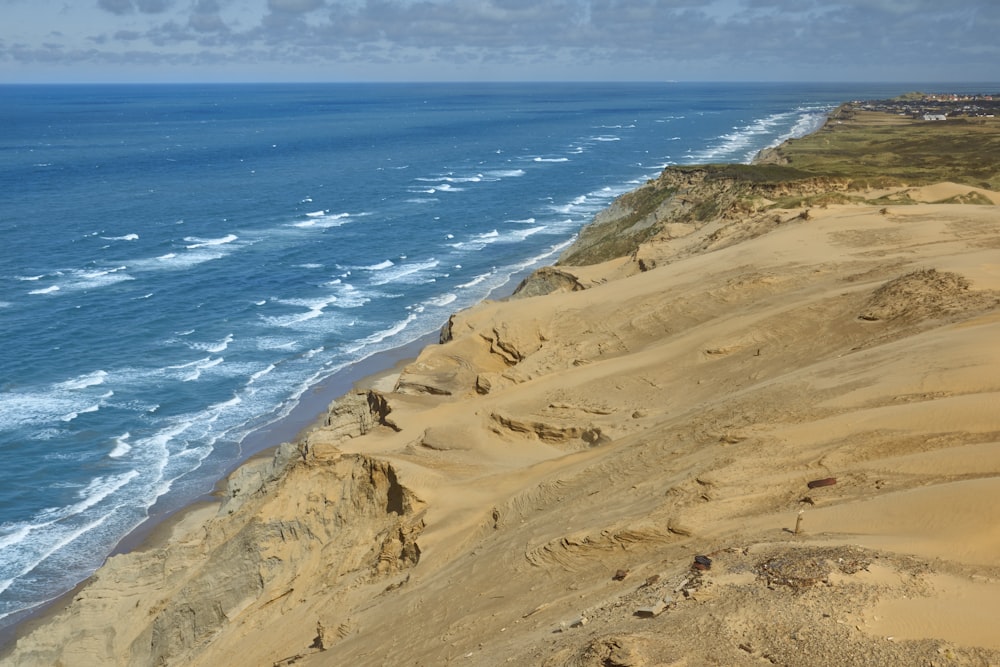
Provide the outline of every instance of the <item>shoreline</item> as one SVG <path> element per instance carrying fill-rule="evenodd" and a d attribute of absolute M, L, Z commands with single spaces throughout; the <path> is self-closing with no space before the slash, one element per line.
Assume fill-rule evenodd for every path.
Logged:
<path fill-rule="evenodd" d="M 235 471 L 255 459 L 272 457 L 282 443 L 299 441 L 324 421 L 330 404 L 354 390 L 374 388 L 388 379 L 397 377 L 404 367 L 413 361 L 423 349 L 438 342 L 441 328 L 402 345 L 374 353 L 334 373 L 306 390 L 286 416 L 247 434 L 240 443 L 242 455 L 228 465 L 209 491 L 193 498 L 181 501 L 161 498 L 150 507 L 147 518 L 118 541 L 95 571 L 67 591 L 34 607 L 11 615 L 23 617 L 0 629 L 0 661 L 14 649 L 18 640 L 36 628 L 45 624 L 72 602 L 77 593 L 90 583 L 97 571 L 113 556 L 156 549 L 169 542 L 192 517 L 199 517 L 190 523 L 199 524 L 214 515 L 221 503 L 220 497 L 227 481 Z M 540 267 L 516 272 L 477 303 L 509 297 L 523 279 Z"/>
<path fill-rule="evenodd" d="M 0 656 L 33 664 L 227 664 L 234 659 L 272 665 L 391 664 L 512 661 L 521 664 L 670 664 L 692 658 L 723 664 L 918 664 L 946 655 L 967 664 L 994 664 L 1000 649 L 988 620 L 998 612 L 996 509 L 987 500 L 1000 483 L 994 381 L 1000 361 L 993 344 L 1000 326 L 1000 272 L 995 262 L 1000 172 L 984 190 L 942 161 L 933 181 L 873 186 L 822 176 L 766 162 L 754 167 L 755 180 L 723 165 L 673 170 L 621 202 L 631 213 L 593 225 L 583 248 L 598 256 L 632 242 L 639 247 L 623 262 L 606 258 L 564 278 L 536 277 L 537 298 L 489 300 L 455 317 L 450 344 L 426 346 L 403 380 L 449 399 L 388 395 L 393 424 L 356 441 L 315 426 L 298 431 L 309 447 L 273 489 L 234 509 L 231 523 L 217 524 L 217 504 L 193 503 L 155 526 L 130 559 L 114 561 L 67 596 L 78 600 L 19 625 L 33 636 Z M 682 208 L 664 220 L 658 237 L 628 236 L 632 223 L 680 183 L 691 209 L 711 201 L 723 209 L 707 221 Z M 883 118 L 863 117 L 850 128 L 826 124 L 819 139 L 783 147 L 774 160 L 809 158 L 816 145 L 881 135 Z M 402 345 L 391 368 L 375 363 L 352 386 L 387 387 L 409 359 Z M 822 163 L 835 173 L 840 153 Z M 938 146 L 944 126 L 926 139 Z M 850 157 L 852 174 L 866 162 Z M 281 430 L 261 429 L 262 442 Z M 989 140 L 1000 126 L 981 128 Z"/>

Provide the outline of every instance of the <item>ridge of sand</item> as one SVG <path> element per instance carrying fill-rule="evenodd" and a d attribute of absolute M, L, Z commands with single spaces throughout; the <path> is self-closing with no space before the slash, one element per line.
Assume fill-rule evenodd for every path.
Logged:
<path fill-rule="evenodd" d="M 1000 570 L 1000 331 L 1000 216 L 992 205 L 920 203 L 897 207 L 845 202 L 810 211 L 779 210 L 780 225 L 695 254 L 668 237 L 652 240 L 632 258 L 566 271 L 577 279 L 544 296 L 487 302 L 452 317 L 449 342 L 427 348 L 390 384 L 346 396 L 305 439 L 237 472 L 215 517 L 187 522 L 161 547 L 113 557 L 67 607 L 20 641 L 4 665 L 370 665 L 802 665 L 999 664 L 996 624 Z M 944 184 L 909 190 L 911 199 L 940 202 L 969 188 Z M 634 265 L 652 252 L 659 260 L 647 271 Z M 685 232 L 686 244 L 720 227 Z"/>

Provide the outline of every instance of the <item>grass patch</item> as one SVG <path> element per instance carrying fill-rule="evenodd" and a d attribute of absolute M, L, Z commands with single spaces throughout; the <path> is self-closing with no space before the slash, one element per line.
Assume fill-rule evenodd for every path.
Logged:
<path fill-rule="evenodd" d="M 1000 191 L 1000 119 L 990 118 L 950 119 L 946 121 L 931 122 L 876 112 L 855 111 L 850 114 L 835 114 L 821 130 L 809 136 L 788 142 L 776 149 L 776 153 L 787 162 L 784 166 L 814 175 L 845 177 L 868 182 L 890 179 L 898 184 L 923 185 L 947 180 Z"/>
<path fill-rule="evenodd" d="M 969 192 L 965 194 L 961 194 L 935 202 L 941 204 L 960 204 L 983 205 L 993 205 L 993 201 L 984 195 L 978 192 Z"/>

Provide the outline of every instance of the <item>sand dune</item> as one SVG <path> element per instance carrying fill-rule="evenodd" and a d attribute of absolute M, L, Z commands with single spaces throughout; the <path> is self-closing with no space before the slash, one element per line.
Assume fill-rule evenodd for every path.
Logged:
<path fill-rule="evenodd" d="M 893 190 L 919 203 L 896 206 L 854 202 L 767 212 L 781 222 L 720 244 L 721 221 L 650 239 L 633 256 L 581 268 L 559 267 L 585 288 L 486 303 L 452 317 L 449 342 L 427 348 L 382 390 L 344 397 L 329 425 L 317 425 L 301 443 L 281 447 L 274 462 L 256 461 L 236 475 L 214 518 L 186 521 L 163 546 L 113 558 L 64 610 L 20 640 L 8 664 L 361 665 L 808 665 L 999 664 L 996 624 L 1000 594 L 1000 294 L 1000 218 L 994 205 L 937 202 L 968 193 L 969 185 L 944 184 Z"/>

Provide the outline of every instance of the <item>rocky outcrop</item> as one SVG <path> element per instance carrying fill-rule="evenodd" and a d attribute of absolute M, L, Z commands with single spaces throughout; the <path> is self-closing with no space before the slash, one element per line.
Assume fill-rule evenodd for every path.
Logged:
<path fill-rule="evenodd" d="M 379 426 L 385 426 L 398 431 L 397 425 L 388 417 L 392 410 L 383 394 L 375 390 L 363 390 L 348 394 L 336 400 L 330 405 L 325 423 L 327 437 L 333 441 L 362 436 Z"/>
<path fill-rule="evenodd" d="M 421 555 L 417 540 L 422 531 L 421 502 L 402 486 L 392 464 L 359 455 L 344 455 L 331 447 L 282 446 L 271 465 L 262 467 L 260 484 L 230 483 L 230 491 L 239 501 L 227 503 L 219 517 L 208 521 L 200 532 L 160 548 L 112 557 L 74 601 L 57 616 L 48 632 L 31 634 L 18 642 L 22 664 L 111 665 L 197 664 L 194 658 L 218 641 L 223 629 L 236 630 L 245 617 L 256 616 L 255 623 L 272 624 L 273 636 L 299 642 L 306 653 L 313 638 L 315 617 L 307 628 L 282 629 L 282 616 L 291 613 L 301 596 L 323 598 L 327 587 L 346 580 L 354 585 L 376 581 L 417 564 Z M 107 624 L 107 618 L 128 616 L 129 623 Z"/>
<path fill-rule="evenodd" d="M 466 312 L 453 315 L 449 321 L 447 340 L 440 346 L 425 349 L 415 362 L 405 367 L 397 382 L 395 392 L 405 394 L 456 397 L 489 393 L 493 384 L 505 373 L 539 351 L 549 338 L 541 323 L 533 320 L 518 322 L 502 322 L 484 327 L 478 326 L 479 319 Z"/>
<path fill-rule="evenodd" d="M 583 290 L 585 287 L 576 276 L 553 267 L 544 267 L 534 272 L 523 280 L 514 291 L 512 298 L 523 298 L 546 295 L 558 292 L 567 292 Z"/>
<path fill-rule="evenodd" d="M 902 323 L 913 323 L 928 319 L 946 318 L 958 314 L 995 308 L 1000 301 L 1000 295 L 990 290 L 970 290 L 971 284 L 964 276 L 951 272 L 940 272 L 932 268 L 915 271 L 891 280 L 874 290 L 859 315 L 860 319 L 873 322 L 880 321 Z"/>
<path fill-rule="evenodd" d="M 491 418 L 494 423 L 494 430 L 499 433 L 506 432 L 537 438 L 542 441 L 550 444 L 563 445 L 595 446 L 609 442 L 609 438 L 603 434 L 601 428 L 590 425 L 580 425 L 570 421 L 558 424 L 555 420 L 547 421 L 523 419 L 499 413 L 492 413 Z"/>

